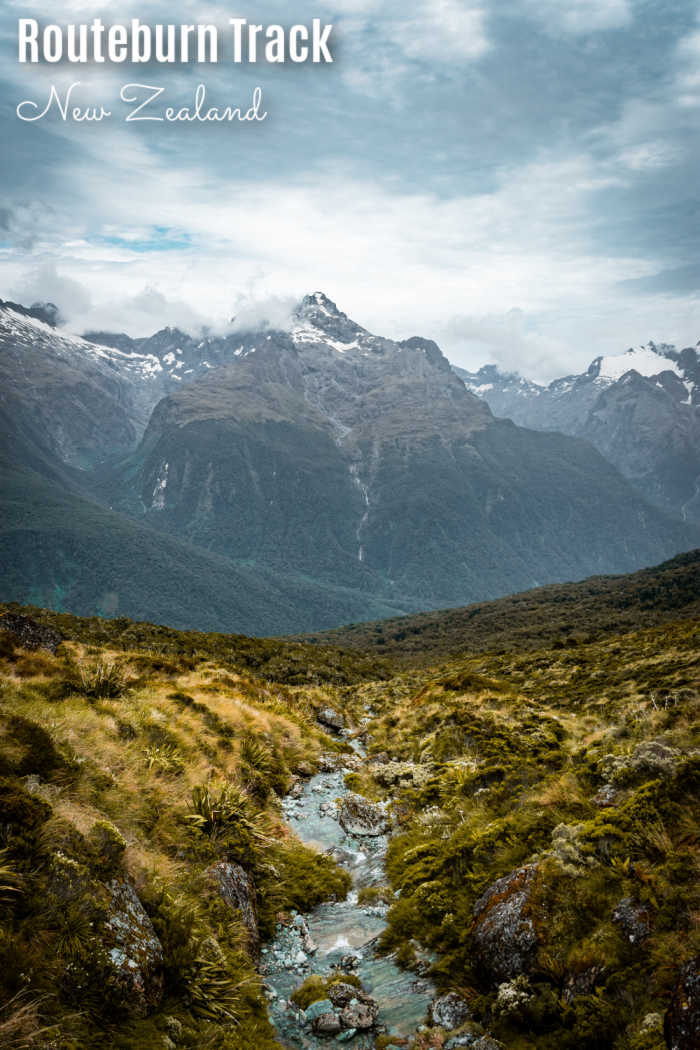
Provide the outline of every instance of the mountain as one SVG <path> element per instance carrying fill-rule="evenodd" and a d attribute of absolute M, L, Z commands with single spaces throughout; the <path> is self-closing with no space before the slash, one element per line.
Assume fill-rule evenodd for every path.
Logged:
<path fill-rule="evenodd" d="M 170 328 L 144 340 L 96 332 L 84 339 L 66 334 L 39 315 L 7 303 L 0 307 L 0 421 L 4 427 L 7 521 L 1 550 L 8 599 L 30 600 L 85 614 L 107 610 L 184 626 L 268 633 L 320 630 L 353 620 L 378 618 L 491 598 L 547 582 L 638 568 L 698 544 L 698 531 L 651 508 L 589 444 L 568 436 L 535 432 L 495 418 L 484 401 L 466 389 L 434 342 L 419 337 L 398 342 L 375 336 L 350 319 L 320 292 L 302 301 L 287 332 L 268 328 L 195 338 Z"/>
<path fill-rule="evenodd" d="M 596 358 L 584 374 L 564 377 L 544 386 L 490 364 L 473 373 L 455 369 L 471 391 L 486 400 L 494 413 L 531 429 L 558 431 L 587 439 L 650 501 L 660 508 L 687 521 L 700 522 L 700 354 L 695 347 L 679 351 L 668 344 L 651 344 L 616 355 Z"/>
<path fill-rule="evenodd" d="M 353 624 L 326 632 L 297 636 L 296 641 L 380 655 L 407 665 L 435 663 L 460 652 L 480 652 L 499 649 L 528 650 L 543 647 L 574 648 L 584 640 L 597 640 L 612 634 L 660 625 L 668 622 L 700 618 L 700 548 L 678 556 L 660 565 L 627 575 L 592 577 L 581 582 L 551 585 L 492 601 L 454 609 L 440 610 L 375 622 Z"/>
<path fill-rule="evenodd" d="M 158 528 L 226 556 L 363 590 L 399 604 L 437 607 L 505 593 L 543 582 L 621 568 L 631 569 L 688 545 L 682 528 L 649 509 L 591 447 L 567 437 L 534 433 L 493 418 L 485 404 L 465 389 L 434 342 L 417 338 L 396 342 L 371 335 L 319 293 L 302 301 L 290 332 L 249 332 L 239 338 L 245 351 L 233 362 L 185 385 L 158 403 L 137 451 L 125 459 L 105 484 L 113 502 Z"/>

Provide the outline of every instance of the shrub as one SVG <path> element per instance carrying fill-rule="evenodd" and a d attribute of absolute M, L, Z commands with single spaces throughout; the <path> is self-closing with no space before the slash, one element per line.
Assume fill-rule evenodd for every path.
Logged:
<path fill-rule="evenodd" d="M 121 697 L 126 689 L 126 675 L 123 667 L 115 661 L 99 660 L 91 665 L 84 662 L 78 663 L 75 677 L 72 679 L 75 689 L 87 698 L 92 700 L 105 699 L 115 699 Z"/>

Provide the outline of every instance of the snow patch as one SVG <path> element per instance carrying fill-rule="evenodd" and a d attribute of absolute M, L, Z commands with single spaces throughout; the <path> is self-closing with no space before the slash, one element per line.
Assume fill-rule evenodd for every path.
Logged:
<path fill-rule="evenodd" d="M 677 363 L 661 355 L 651 345 L 628 350 L 625 354 L 602 357 L 599 365 L 598 379 L 614 382 L 619 380 L 628 372 L 633 370 L 645 377 L 655 376 L 664 371 L 671 371 L 682 377 L 682 373 Z"/>

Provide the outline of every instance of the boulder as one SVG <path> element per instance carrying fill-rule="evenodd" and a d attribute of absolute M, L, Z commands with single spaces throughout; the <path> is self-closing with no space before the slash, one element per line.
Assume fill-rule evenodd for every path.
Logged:
<path fill-rule="evenodd" d="M 456 993 L 452 992 L 432 1000 L 428 1011 L 430 1023 L 434 1026 L 441 1027 L 449 1031 L 459 1028 L 468 1021 L 472 1020 L 472 1015 L 468 1003 Z"/>
<path fill-rule="evenodd" d="M 664 1020 L 664 1035 L 669 1050 L 700 1050 L 700 956 L 696 956 L 682 967 L 672 1000 Z"/>
<path fill-rule="evenodd" d="M 365 1030 L 373 1028 L 376 1022 L 379 1008 L 377 1002 L 369 996 L 357 992 L 355 997 L 342 1010 L 340 1015 L 343 1027 L 351 1029 Z"/>
<path fill-rule="evenodd" d="M 325 998 L 311 1003 L 304 1011 L 304 1015 L 307 1021 L 313 1022 L 322 1016 L 334 1012 L 333 1004 L 329 999 Z"/>
<path fill-rule="evenodd" d="M 382 835 L 390 830 L 390 822 L 382 805 L 373 803 L 359 795 L 350 793 L 341 799 L 338 809 L 338 819 L 342 828 L 350 835 L 372 837 Z"/>
<path fill-rule="evenodd" d="M 214 882 L 221 897 L 231 909 L 239 911 L 249 937 L 250 953 L 253 958 L 258 959 L 260 944 L 257 915 L 257 901 L 255 887 L 250 875 L 239 865 L 235 863 L 222 861 L 207 869 L 206 875 Z"/>
<path fill-rule="evenodd" d="M 104 948 L 112 966 L 118 983 L 123 986 L 125 1000 L 134 1016 L 145 1016 L 159 1005 L 163 991 L 163 951 L 150 919 L 130 882 L 125 879 L 114 879 L 107 886 L 110 896 L 109 908 L 104 929 Z"/>
<path fill-rule="evenodd" d="M 353 999 L 362 998 L 364 993 L 359 992 L 357 987 L 348 983 L 340 982 L 331 986 L 328 992 L 328 997 L 335 1007 L 346 1007 Z"/>
<path fill-rule="evenodd" d="M 317 720 L 324 726 L 331 729 L 335 732 L 339 732 L 345 728 L 345 722 L 343 716 L 333 708 L 329 707 L 325 707 L 317 713 Z"/>
<path fill-rule="evenodd" d="M 529 864 L 492 883 L 474 906 L 474 922 L 472 928 L 472 947 L 474 956 L 483 969 L 500 982 L 509 980 L 523 973 L 528 973 L 534 964 L 538 941 L 536 930 L 529 911 L 532 892 L 538 871 L 538 864 Z"/>
<path fill-rule="evenodd" d="M 632 945 L 638 945 L 642 943 L 649 937 L 651 930 L 649 913 L 645 907 L 629 896 L 620 901 L 613 912 L 612 918 L 614 922 L 620 926 Z"/>
<path fill-rule="evenodd" d="M 23 648 L 30 650 L 45 649 L 55 654 L 63 639 L 62 635 L 56 630 L 50 627 L 40 624 L 28 617 L 17 614 L 8 613 L 0 618 L 0 631 L 6 631 Z"/>
<path fill-rule="evenodd" d="M 313 1023 L 313 1029 L 317 1034 L 324 1035 L 336 1035 L 342 1031 L 342 1026 L 341 1021 L 335 1012 L 331 1011 L 318 1016 Z"/>

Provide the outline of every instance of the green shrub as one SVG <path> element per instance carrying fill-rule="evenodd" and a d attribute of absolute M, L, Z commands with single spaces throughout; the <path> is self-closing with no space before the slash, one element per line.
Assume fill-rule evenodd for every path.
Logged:
<path fill-rule="evenodd" d="M 126 673 L 123 667 L 115 661 L 103 660 L 90 664 L 83 662 L 78 664 L 74 674 L 70 680 L 76 691 L 90 700 L 109 699 L 117 699 L 125 693 L 127 685 Z"/>

